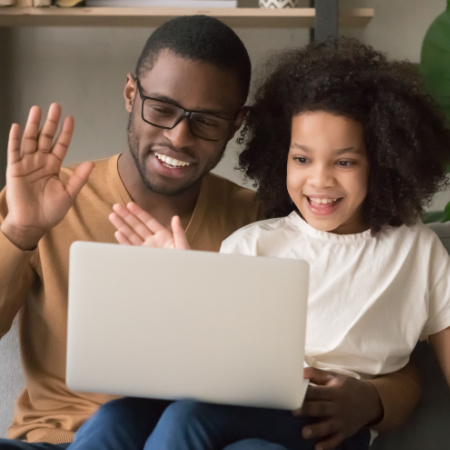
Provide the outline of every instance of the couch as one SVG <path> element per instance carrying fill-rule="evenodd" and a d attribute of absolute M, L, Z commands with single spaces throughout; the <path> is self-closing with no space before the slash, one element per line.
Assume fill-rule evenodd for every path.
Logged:
<path fill-rule="evenodd" d="M 375 441 L 371 449 L 376 450 L 443 450 L 450 449 L 450 389 L 447 385 L 431 348 L 425 343 L 419 343 L 412 356 L 420 372 L 423 382 L 423 392 L 418 407 L 408 422 L 402 427 L 394 431 L 379 436 Z M 5 437 L 7 428 L 11 422 L 14 402 L 24 385 L 24 380 L 21 369 L 18 338 L 17 323 L 15 322 L 11 330 L 0 342 L 0 437 Z M 431 224 L 430 227 L 437 233 L 444 245 L 450 253 L 450 222 L 443 224 Z"/>

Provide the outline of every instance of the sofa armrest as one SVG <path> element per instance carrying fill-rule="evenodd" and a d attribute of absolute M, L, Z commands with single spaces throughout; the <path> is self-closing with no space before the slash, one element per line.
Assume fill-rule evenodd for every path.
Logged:
<path fill-rule="evenodd" d="M 10 331 L 0 341 L 0 437 L 6 437 L 6 430 L 11 425 L 13 413 L 14 404 L 18 396 L 23 389 L 25 384 L 21 366 L 17 322 L 16 318 Z"/>
<path fill-rule="evenodd" d="M 450 448 L 450 434 L 448 430 L 450 422 L 450 390 L 443 375 L 433 350 L 426 342 L 419 342 L 416 347 L 411 357 L 420 374 L 422 383 L 422 394 L 418 405 L 412 416 L 405 425 L 396 430 L 382 434 L 375 440 L 371 450 L 441 450 Z M 450 255 L 450 222 L 428 224 L 437 234 Z"/>

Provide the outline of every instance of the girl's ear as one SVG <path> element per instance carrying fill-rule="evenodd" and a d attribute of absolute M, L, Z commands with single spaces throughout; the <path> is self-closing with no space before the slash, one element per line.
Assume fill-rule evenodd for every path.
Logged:
<path fill-rule="evenodd" d="M 131 113 L 134 102 L 135 97 L 137 88 L 136 84 L 136 80 L 134 76 L 133 75 L 129 73 L 127 76 L 126 82 L 124 90 L 125 107 L 127 111 L 127 112 Z"/>

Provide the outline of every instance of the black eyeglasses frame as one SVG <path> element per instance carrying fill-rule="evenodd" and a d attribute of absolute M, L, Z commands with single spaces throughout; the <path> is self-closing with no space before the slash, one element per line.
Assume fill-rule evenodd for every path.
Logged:
<path fill-rule="evenodd" d="M 137 85 L 138 90 L 141 100 L 141 117 L 143 121 L 153 126 L 163 129 L 172 129 L 178 125 L 185 117 L 188 118 L 188 123 L 189 129 L 192 135 L 204 140 L 213 142 L 217 142 L 225 138 L 225 136 L 218 139 L 214 139 L 206 138 L 197 134 L 192 130 L 191 125 L 192 116 L 200 114 L 201 115 L 207 115 L 227 121 L 229 123 L 229 127 L 226 133 L 228 132 L 234 123 L 235 119 L 231 119 L 227 117 L 222 116 L 218 114 L 211 113 L 207 113 L 200 111 L 191 110 L 187 110 L 176 104 L 159 99 L 153 97 L 145 96 L 143 91 L 142 86 L 138 77 L 134 77 Z M 179 110 L 180 114 L 173 125 L 169 127 L 156 124 L 149 121 L 145 119 L 144 114 L 144 108 L 145 100 L 150 100 L 169 104 Z"/>

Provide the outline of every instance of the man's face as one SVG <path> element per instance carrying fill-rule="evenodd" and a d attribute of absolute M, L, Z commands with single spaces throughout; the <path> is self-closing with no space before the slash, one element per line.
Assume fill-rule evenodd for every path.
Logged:
<path fill-rule="evenodd" d="M 188 119 L 184 118 L 172 129 L 159 128 L 144 121 L 141 116 L 142 100 L 139 94 L 136 80 L 129 76 L 125 90 L 126 107 L 130 114 L 128 126 L 128 137 L 129 147 L 133 160 L 142 182 L 151 191 L 166 195 L 177 195 L 186 191 L 217 165 L 221 158 L 228 142 L 242 123 L 243 114 L 240 110 L 241 98 L 238 82 L 235 75 L 210 64 L 179 57 L 168 51 L 161 51 L 151 71 L 145 73 L 139 78 L 144 96 L 161 100 L 189 110 L 216 114 L 233 120 L 226 135 L 218 141 L 208 141 L 191 134 Z"/>

